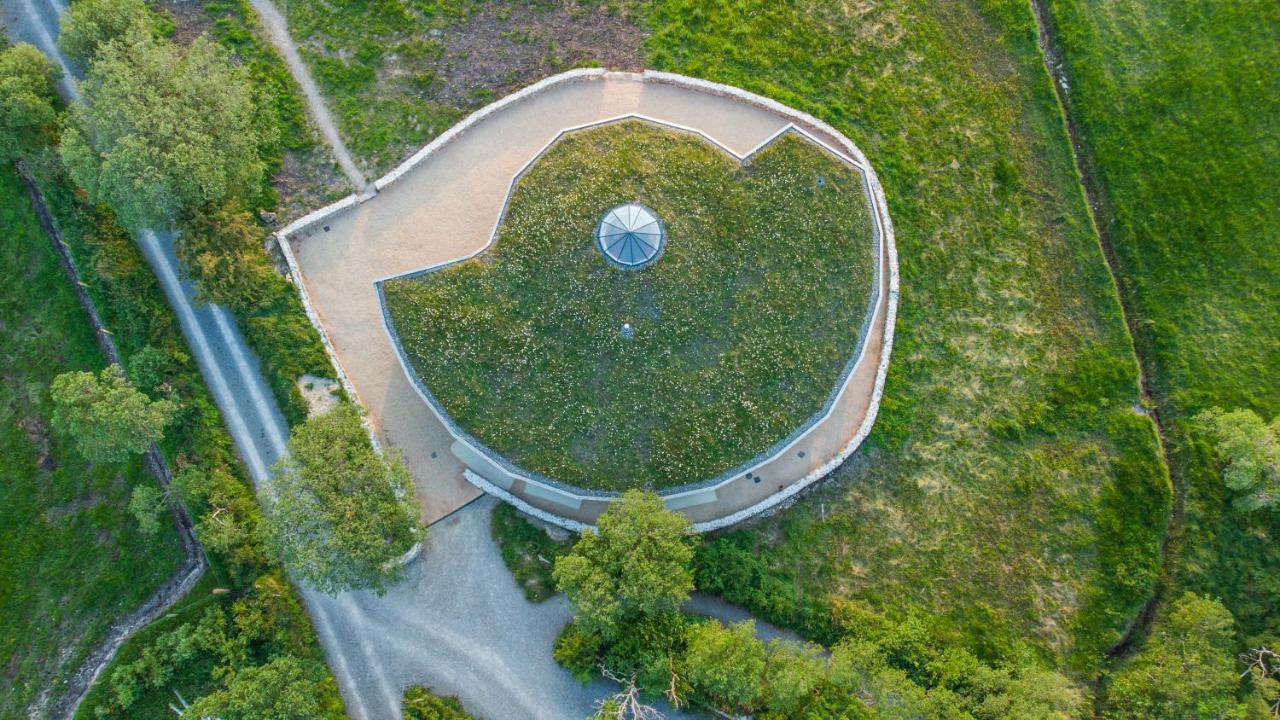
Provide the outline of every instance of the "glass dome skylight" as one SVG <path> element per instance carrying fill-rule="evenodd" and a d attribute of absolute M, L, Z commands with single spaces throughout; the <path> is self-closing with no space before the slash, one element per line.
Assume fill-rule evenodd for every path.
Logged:
<path fill-rule="evenodd" d="M 632 270 L 641 268 L 653 262 L 660 256 L 665 244 L 665 229 L 662 223 L 651 210 L 639 204 L 631 203 L 614 207 L 603 216 L 596 228 L 596 240 L 598 249 L 611 264 L 622 269 Z"/>

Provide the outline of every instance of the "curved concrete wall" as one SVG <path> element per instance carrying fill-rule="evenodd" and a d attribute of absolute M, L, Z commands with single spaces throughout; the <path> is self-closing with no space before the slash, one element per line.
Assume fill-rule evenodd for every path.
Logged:
<path fill-rule="evenodd" d="M 606 80 L 664 85 L 732 100 L 782 117 L 787 125 L 742 156 L 704 132 L 658 118 L 630 114 L 597 120 L 589 126 L 633 116 L 696 133 L 741 159 L 750 156 L 786 132 L 798 132 L 856 167 L 863 175 L 877 233 L 876 295 L 868 310 L 868 329 L 860 339 L 860 347 L 823 413 L 747 465 L 698 484 L 663 491 L 668 506 L 688 514 L 699 532 L 725 527 L 792 501 L 801 491 L 834 470 L 858 448 L 873 426 L 881 399 L 891 351 L 899 290 L 897 257 L 892 225 L 878 177 L 858 147 L 824 122 L 771 100 L 736 88 L 677 75 L 649 71 L 640 74 L 584 69 L 553 76 L 481 109 L 450 129 L 374 184 L 379 191 L 388 188 L 482 121 L 523 101 L 568 84 Z M 407 364 L 397 342 L 392 338 L 400 364 L 425 403 L 458 440 L 452 449 L 468 468 L 463 474 L 470 483 L 550 522 L 575 530 L 586 528 L 607 506 L 613 496 L 585 491 L 523 472 L 487 450 L 457 428 L 430 395 Z M 822 459 L 799 464 L 793 457 L 787 477 L 770 476 L 770 487 L 777 483 L 778 489 L 761 497 L 759 471 L 831 420 L 834 402 L 844 394 L 854 377 L 852 370 L 865 362 L 875 364 L 868 402 L 856 427 L 847 425 L 836 429 L 846 441 Z M 377 196 L 351 196 L 292 223 L 277 235 L 311 321 L 318 329 L 347 393 L 359 398 L 307 293 L 306 283 L 289 241 Z M 523 165 L 509 183 L 508 193 L 524 170 L 563 133 L 578 127 L 566 128 Z M 500 212 L 488 242 L 492 242 L 503 216 Z M 866 358 L 869 336 L 875 356 Z M 735 492 L 734 482 L 745 485 L 746 492 Z"/>

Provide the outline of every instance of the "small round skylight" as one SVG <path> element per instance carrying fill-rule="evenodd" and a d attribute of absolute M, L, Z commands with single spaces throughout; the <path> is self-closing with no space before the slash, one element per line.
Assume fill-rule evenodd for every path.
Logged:
<path fill-rule="evenodd" d="M 660 256 L 665 244 L 665 229 L 662 223 L 650 209 L 638 204 L 633 203 L 615 206 L 603 216 L 596 229 L 596 242 L 599 250 L 611 264 L 622 269 L 632 270 L 641 268 L 653 262 Z"/>

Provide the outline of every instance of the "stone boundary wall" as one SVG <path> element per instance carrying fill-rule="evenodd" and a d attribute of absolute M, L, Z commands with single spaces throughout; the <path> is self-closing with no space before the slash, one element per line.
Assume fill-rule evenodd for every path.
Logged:
<path fill-rule="evenodd" d="M 849 443 L 828 462 L 760 502 L 726 516 L 694 525 L 695 531 L 704 532 L 731 526 L 756 515 L 788 505 L 804 490 L 837 468 L 858 449 L 873 427 L 881 402 L 892 350 L 900 291 L 899 269 L 894 232 L 883 189 L 873 168 L 859 148 L 832 126 L 812 116 L 771 99 L 735 87 L 666 72 L 621 73 L 593 68 L 574 70 L 552 76 L 481 108 L 428 144 L 395 169 L 374 183 L 375 193 L 404 176 L 417 165 L 489 115 L 560 84 L 617 77 L 694 89 L 713 95 L 735 99 L 790 119 L 796 128 L 838 155 L 845 155 L 861 167 L 872 201 L 872 216 L 881 233 L 881 243 L 886 256 L 877 266 L 877 273 L 887 259 L 888 283 L 882 346 L 869 407 L 859 429 Z M 294 221 L 275 234 L 308 317 L 321 336 L 322 342 L 346 393 L 358 402 L 359 396 L 347 376 L 330 339 L 312 305 L 299 267 L 289 244 L 289 240 L 368 199 L 374 194 L 352 195 Z M 541 510 L 488 482 L 468 469 L 464 473 L 466 479 L 481 489 L 515 505 L 523 511 L 567 529 L 580 531 L 591 526 Z M 365 423 L 375 447 L 380 447 L 369 421 Z"/>
<path fill-rule="evenodd" d="M 411 279 L 468 261 L 488 251 L 496 242 L 511 201 L 522 178 L 548 151 L 566 137 L 579 132 L 631 120 L 689 134 L 710 144 L 743 165 L 788 134 L 796 134 L 858 171 L 862 179 L 873 227 L 873 277 L 857 346 L 842 370 L 822 407 L 791 432 L 752 457 L 711 477 L 658 491 L 660 496 L 669 501 L 724 486 L 745 474 L 752 474 L 787 451 L 830 417 L 864 356 L 869 332 L 882 305 L 882 231 L 865 166 L 837 151 L 793 123 L 789 123 L 741 156 L 703 131 L 639 114 L 629 113 L 562 129 L 533 155 L 512 177 L 502 206 L 485 245 L 466 256 L 376 280 L 374 284 L 378 296 L 384 329 L 391 340 L 400 366 L 419 396 L 456 439 L 512 476 L 528 483 L 551 489 L 554 494 L 572 497 L 580 501 L 608 501 L 622 493 L 614 491 L 595 491 L 559 481 L 549 476 L 519 467 L 504 456 L 488 447 L 456 423 L 409 362 L 390 317 L 382 285 L 392 280 Z"/>

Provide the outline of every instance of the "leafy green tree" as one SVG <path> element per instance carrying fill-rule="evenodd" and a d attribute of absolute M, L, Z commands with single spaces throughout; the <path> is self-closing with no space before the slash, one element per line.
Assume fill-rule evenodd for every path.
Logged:
<path fill-rule="evenodd" d="M 879 720 L 918 720 L 925 717 L 934 720 L 972 720 L 972 716 L 966 709 L 965 699 L 946 687 L 925 688 L 917 684 L 903 671 L 888 664 L 881 648 L 872 642 L 853 638 L 842 641 L 832 648 L 828 669 L 828 683 L 833 690 L 847 697 L 856 698 L 874 711 L 874 716 Z"/>
<path fill-rule="evenodd" d="M 624 626 L 652 615 L 677 612 L 693 588 L 692 562 L 696 538 L 689 533 L 689 521 L 678 513 L 668 510 L 656 494 L 632 489 L 626 493 L 598 518 L 598 532 L 585 532 L 569 553 L 557 559 L 553 573 L 556 583 L 574 605 L 578 613 L 576 621 L 586 632 L 598 634 L 606 640 L 613 640 Z"/>
<path fill-rule="evenodd" d="M 1017 718 L 1021 720 L 1073 720 L 1090 716 L 1089 704 L 1083 692 L 1060 673 L 1037 667 L 1027 667 L 996 691 L 986 696 L 974 711 L 975 717 L 992 720 L 1003 720 L 1007 718 Z"/>
<path fill-rule="evenodd" d="M 98 51 L 82 86 L 85 104 L 74 109 L 72 125 L 63 132 L 59 151 L 73 180 L 87 190 L 93 201 L 111 205 L 126 228 L 166 227 L 181 211 L 203 205 L 216 205 L 257 188 L 266 168 L 257 151 L 275 131 L 275 125 L 258 120 L 246 70 L 231 64 L 217 45 L 202 36 L 185 49 L 132 28 L 125 37 L 105 44 Z"/>
<path fill-rule="evenodd" d="M 1223 479 L 1228 487 L 1240 493 L 1235 500 L 1236 507 L 1246 512 L 1275 506 L 1280 500 L 1280 416 L 1268 424 L 1252 410 L 1237 410 L 1229 412 L 1214 410 L 1201 415 L 1200 419 L 1209 429 L 1215 441 L 1216 451 L 1224 464 Z"/>
<path fill-rule="evenodd" d="M 135 518 L 142 532 L 147 535 L 154 535 L 159 531 L 161 524 L 160 519 L 166 506 L 164 494 L 154 485 L 146 483 L 137 485 L 133 488 L 128 506 L 128 510 Z"/>
<path fill-rule="evenodd" d="M 766 654 L 764 644 L 755 637 L 755 625 L 753 620 L 747 620 L 727 627 L 716 621 L 692 624 L 687 631 L 687 647 L 683 662 L 686 678 L 692 687 L 727 712 L 749 712 L 762 692 L 761 678 L 766 666 Z"/>
<path fill-rule="evenodd" d="M 763 679 L 764 705 L 769 712 L 781 717 L 796 717 L 809 703 L 826 674 L 826 663 L 822 656 L 822 648 L 811 644 L 776 640 L 770 643 Z"/>
<path fill-rule="evenodd" d="M 234 581 L 241 583 L 264 571 L 270 561 L 260 537 L 259 526 L 261 515 L 258 503 L 246 485 L 235 478 L 225 466 L 204 467 L 187 463 L 179 469 L 174 479 L 173 487 L 196 518 L 196 530 L 206 550 L 222 559 Z"/>
<path fill-rule="evenodd" d="M 132 30 L 145 35 L 152 32 L 154 23 L 152 14 L 143 0 L 76 0 L 61 17 L 58 45 L 64 55 L 82 68 L 87 68 L 100 48 L 109 42 L 124 37 Z"/>
<path fill-rule="evenodd" d="M 424 536 L 408 471 L 398 458 L 384 459 L 375 452 L 366 435 L 358 409 L 344 402 L 323 415 L 312 417 L 295 430 L 289 444 L 290 454 L 280 465 L 268 505 L 266 528 L 270 545 L 288 568 L 320 591 L 332 593 L 368 587 L 380 592 L 400 578 L 401 568 L 396 561 Z"/>
<path fill-rule="evenodd" d="M 466 712 L 457 697 L 436 695 L 426 688 L 419 686 L 413 686 L 406 689 L 403 699 L 403 714 L 404 720 L 475 720 L 472 716 Z"/>
<path fill-rule="evenodd" d="M 175 249 L 185 273 L 196 283 L 201 301 L 222 304 L 236 310 L 248 310 L 274 294 L 283 280 L 269 264 L 262 243 L 264 234 L 250 213 L 233 204 L 220 206 L 202 206 L 182 214 L 179 221 L 180 232 Z"/>
<path fill-rule="evenodd" d="M 1234 620 L 1229 612 L 1217 601 L 1188 592 L 1178 598 L 1145 647 L 1132 662 L 1117 673 L 1107 693 L 1107 706 L 1103 716 L 1109 720 L 1137 720 L 1151 718 L 1178 718 L 1214 720 L 1233 720 L 1245 717 L 1245 707 L 1236 700 L 1239 674 L 1235 666 Z"/>
<path fill-rule="evenodd" d="M 54 86 L 60 73 L 58 67 L 36 48 L 28 44 L 21 43 L 0 51 L 0 164 L 8 164 L 25 153 L 48 144 L 56 138 L 57 113 L 54 105 L 56 97 Z"/>
<path fill-rule="evenodd" d="M 96 376 L 90 372 L 78 371 L 64 373 L 54 378 L 50 389 L 54 405 L 52 424 L 61 432 L 71 437 L 85 458 L 97 462 L 110 462 L 122 460 L 133 454 L 143 452 L 150 443 L 161 438 L 165 427 L 176 410 L 176 403 L 168 399 L 152 400 L 129 384 L 119 366 L 112 363 Z"/>
<path fill-rule="evenodd" d="M 322 694 L 319 690 L 314 670 L 307 667 L 304 662 L 290 655 L 282 655 L 261 666 L 247 667 L 232 675 L 225 688 L 213 692 L 192 703 L 182 716 L 193 718 L 218 718 L 222 720 L 315 720 L 334 716 L 321 703 Z"/>

